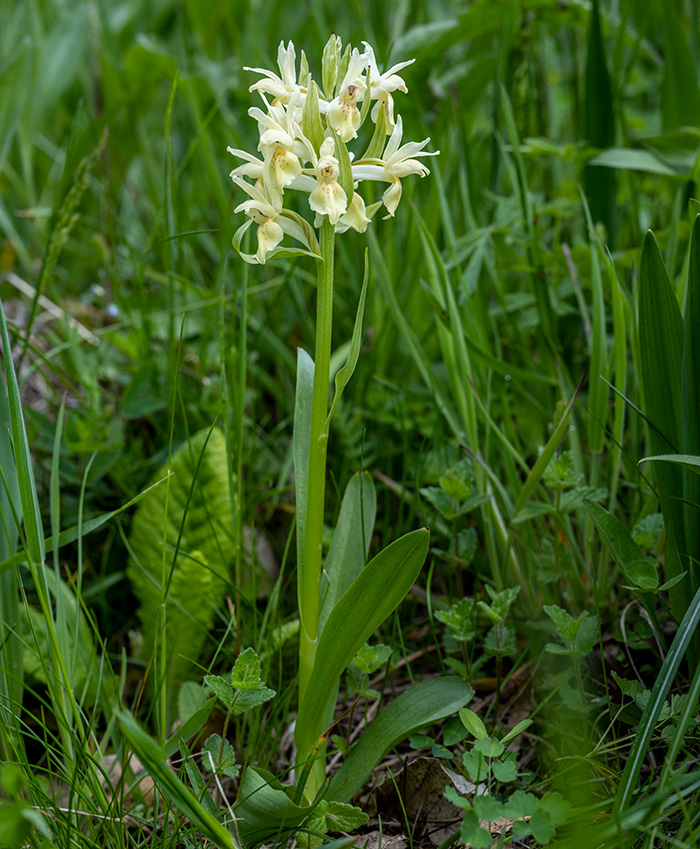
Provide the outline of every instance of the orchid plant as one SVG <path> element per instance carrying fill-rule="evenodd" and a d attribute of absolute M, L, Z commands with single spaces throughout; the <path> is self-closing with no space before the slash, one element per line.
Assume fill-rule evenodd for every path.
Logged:
<path fill-rule="evenodd" d="M 332 722 L 339 677 L 368 638 L 396 608 L 418 576 L 428 550 L 429 532 L 421 528 L 394 542 L 367 564 L 366 560 L 376 507 L 372 478 L 364 472 L 353 477 L 346 490 L 332 544 L 324 562 L 322 549 L 328 437 L 331 417 L 358 361 L 368 274 L 367 263 L 348 360 L 335 377 L 335 395 L 329 408 L 332 335 L 335 235 L 350 229 L 363 233 L 381 206 L 393 218 L 402 194 L 402 179 L 413 174 L 425 177 L 430 171 L 418 158 L 438 155 L 425 150 L 431 139 L 402 144 L 403 122 L 395 111 L 394 93 L 408 90 L 400 74 L 413 60 L 402 62 L 381 73 L 371 46 L 364 41 L 362 53 L 333 34 L 323 50 L 320 87 L 302 51 L 298 70 L 294 44 L 279 43 L 278 73 L 260 68 L 245 68 L 261 76 L 249 89 L 259 94 L 263 105 L 248 110 L 259 129 L 258 156 L 232 147 L 228 151 L 243 162 L 230 173 L 234 185 L 249 196 L 234 209 L 250 218 L 235 233 L 232 244 L 247 263 L 262 264 L 275 257 L 310 256 L 316 261 L 318 282 L 315 357 L 299 349 L 294 434 L 299 617 L 299 707 L 295 728 L 297 785 L 295 803 L 310 805 L 319 799 L 325 772 L 325 741 Z M 388 748 L 417 728 L 446 715 L 467 698 L 464 682 L 446 679 L 422 693 L 419 708 L 412 696 L 390 716 L 380 737 L 345 762 L 349 770 L 332 784 L 331 795 L 342 802 L 362 771 L 368 773 Z M 241 802 L 248 822 L 255 822 L 262 778 L 274 778 L 248 770 L 248 800 Z M 359 189 L 364 181 L 388 183 L 379 202 L 366 203 Z M 257 250 L 252 254 L 242 251 L 243 235 L 256 224 Z M 352 151 L 366 124 L 371 128 L 364 146 Z M 310 213 L 306 217 L 298 211 L 305 208 L 305 195 Z M 245 776 L 239 798 L 247 797 Z"/>

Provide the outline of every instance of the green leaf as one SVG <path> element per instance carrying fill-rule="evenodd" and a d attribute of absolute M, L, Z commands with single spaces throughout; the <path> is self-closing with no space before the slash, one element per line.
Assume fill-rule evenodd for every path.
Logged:
<path fill-rule="evenodd" d="M 465 815 L 460 830 L 460 842 L 476 849 L 488 849 L 492 843 L 492 838 L 490 832 L 480 826 L 479 818 L 475 811 L 468 811 Z"/>
<path fill-rule="evenodd" d="M 138 724 L 131 715 L 121 712 L 117 716 L 122 732 L 129 742 L 135 753 L 168 801 L 180 809 L 195 827 L 219 849 L 238 849 L 236 841 L 231 833 L 213 816 L 206 810 L 190 790 L 175 774 L 165 760 L 165 752 Z"/>
<path fill-rule="evenodd" d="M 569 654 L 574 658 L 586 656 L 593 648 L 597 637 L 597 621 L 595 617 L 591 617 L 587 611 L 582 612 L 575 620 L 569 614 L 557 605 L 545 605 L 544 610 L 553 622 L 561 639 L 565 642 L 566 648 L 551 644 L 546 645 L 546 650 L 551 653 L 564 654 Z"/>
<path fill-rule="evenodd" d="M 516 762 L 513 760 L 500 761 L 499 759 L 492 762 L 491 766 L 494 777 L 500 782 L 505 783 L 510 783 L 515 781 L 517 777 L 518 771 Z"/>
<path fill-rule="evenodd" d="M 652 151 L 624 148 L 616 148 L 612 147 L 591 159 L 589 164 L 593 165 L 626 170 L 635 170 L 667 176 L 674 176 L 680 179 L 685 175 L 667 163 Z"/>
<path fill-rule="evenodd" d="M 245 771 L 241 782 L 234 812 L 237 818 L 237 832 L 245 845 L 261 842 L 281 836 L 285 836 L 304 822 L 314 811 L 315 805 L 301 807 L 293 803 L 291 796 L 296 788 L 281 783 L 270 773 L 260 768 L 248 767 Z"/>
<path fill-rule="evenodd" d="M 175 731 L 165 744 L 165 751 L 166 757 L 169 758 L 178 751 L 181 741 L 188 740 L 197 735 L 209 717 L 217 702 L 216 698 L 211 698 L 198 708 L 181 724 L 177 727 Z M 178 695 L 179 696 L 185 688 L 183 687 Z"/>
<path fill-rule="evenodd" d="M 560 793 L 556 791 L 548 791 L 539 801 L 539 809 L 548 812 L 555 827 L 562 825 L 566 822 L 572 806 L 570 802 L 566 801 Z"/>
<path fill-rule="evenodd" d="M 660 455 L 679 451 L 681 444 L 681 383 L 683 344 L 683 322 L 679 306 L 654 236 L 648 231 L 644 244 L 641 260 L 638 293 L 638 327 L 639 365 L 645 405 L 645 413 L 649 423 L 649 443 L 653 455 Z M 679 553 L 686 553 L 682 503 L 683 477 L 681 469 L 672 463 L 655 463 L 659 497 L 666 526 L 673 524 Z M 685 611 L 690 593 L 690 585 L 684 580 L 670 596 L 673 615 L 679 621 Z M 670 579 L 680 572 L 668 570 L 674 566 L 667 561 L 666 578 Z"/>
<path fill-rule="evenodd" d="M 505 736 L 501 738 L 501 742 L 505 745 L 507 745 L 520 734 L 533 724 L 533 720 L 529 719 L 525 719 L 516 724 Z"/>
<path fill-rule="evenodd" d="M 386 106 L 382 103 L 380 106 L 376 121 L 374 133 L 367 149 L 362 156 L 360 161 L 381 159 L 386 142 Z"/>
<path fill-rule="evenodd" d="M 219 774 L 223 774 L 233 779 L 237 778 L 240 771 L 240 767 L 236 762 L 235 752 L 232 745 L 228 740 L 224 740 L 222 745 L 222 737 L 218 734 L 212 734 L 206 739 L 202 753 L 202 767 L 208 771 Z"/>
<path fill-rule="evenodd" d="M 261 705 L 276 696 L 276 692 L 266 687 L 262 686 L 254 690 L 248 690 L 238 691 L 237 695 L 233 708 L 233 715 L 239 715 Z"/>
<path fill-rule="evenodd" d="M 476 739 L 474 745 L 475 750 L 481 753 L 486 758 L 497 758 L 501 756 L 505 750 L 505 748 L 501 742 L 495 738 L 487 737 Z"/>
<path fill-rule="evenodd" d="M 244 650 L 237 658 L 232 669 L 231 682 L 232 687 L 239 690 L 255 690 L 261 687 L 262 683 L 261 676 L 261 663 L 254 649 L 249 647 Z"/>
<path fill-rule="evenodd" d="M 464 740 L 467 735 L 467 730 L 459 717 L 450 718 L 445 725 L 443 732 L 443 744 L 447 747 L 451 747 Z"/>
<path fill-rule="evenodd" d="M 497 821 L 503 817 L 503 804 L 492 796 L 486 795 L 478 795 L 474 797 L 473 806 L 480 820 L 488 822 L 493 822 Z"/>
<path fill-rule="evenodd" d="M 371 646 L 366 642 L 360 649 L 352 661 L 364 675 L 371 675 L 388 660 L 393 651 L 391 647 L 379 643 Z"/>
<path fill-rule="evenodd" d="M 514 654 L 516 650 L 515 631 L 505 626 L 505 623 L 501 621 L 489 630 L 484 641 L 484 649 L 489 656 L 498 657 L 506 657 Z"/>
<path fill-rule="evenodd" d="M 4 366 L 9 406 L 11 432 L 25 536 L 29 553 L 37 569 L 42 569 L 45 558 L 44 536 L 42 528 L 39 503 L 36 488 L 31 457 L 29 450 L 18 385 L 11 354 L 12 348 L 9 338 L 2 304 L 0 301 L 0 328 L 2 339 Z"/>
<path fill-rule="evenodd" d="M 621 521 L 603 507 L 593 502 L 586 502 L 586 507 L 594 523 L 610 548 L 612 555 L 623 570 L 631 563 L 645 560 L 642 553 Z"/>
<path fill-rule="evenodd" d="M 521 790 L 518 790 L 508 796 L 504 811 L 504 816 L 514 819 L 521 817 L 530 817 L 536 810 L 540 801 L 535 795 Z"/>
<path fill-rule="evenodd" d="M 325 573 L 322 577 L 321 601 L 319 619 L 319 634 L 322 632 L 329 615 L 335 604 L 357 578 L 365 566 L 376 515 L 376 493 L 372 477 L 367 471 L 352 475 L 344 493 L 339 516 L 333 539 L 324 566 Z"/>
<path fill-rule="evenodd" d="M 369 277 L 369 254 L 366 248 L 363 282 L 352 335 L 350 348 L 346 362 L 338 372 L 335 379 L 335 391 L 328 416 L 324 425 L 323 434 L 327 434 L 331 421 L 340 399 L 356 367 L 359 357 L 362 334 L 362 328 Z"/>
<path fill-rule="evenodd" d="M 387 547 L 372 560 L 338 601 L 329 615 L 318 643 L 315 663 L 297 719 L 295 737 L 299 751 L 310 752 L 316 741 L 319 725 L 344 670 L 362 645 L 399 605 L 417 578 L 429 549 L 429 530 L 419 529 L 404 536 Z"/>
<path fill-rule="evenodd" d="M 528 501 L 533 491 L 558 448 L 568 428 L 568 422 L 575 402 L 583 386 L 584 378 L 577 387 L 571 400 L 567 406 L 545 447 L 528 475 L 514 506 L 511 518 L 511 523 Z"/>
<path fill-rule="evenodd" d="M 659 584 L 659 577 L 656 565 L 646 560 L 637 560 L 629 563 L 623 568 L 625 575 L 629 581 L 637 587 L 648 590 L 649 589 L 654 590 L 658 588 Z"/>
<path fill-rule="evenodd" d="M 687 609 L 677 631 L 676 635 L 656 677 L 649 702 L 644 712 L 634 739 L 614 801 L 613 818 L 619 817 L 622 812 L 629 807 L 634 793 L 638 786 L 638 779 L 658 718 L 678 669 L 700 622 L 700 590 L 698 590 Z"/>
<path fill-rule="evenodd" d="M 459 711 L 459 716 L 465 728 L 477 739 L 483 739 L 488 737 L 488 733 L 482 720 L 475 712 L 465 707 Z"/>
<path fill-rule="evenodd" d="M 528 824 L 530 832 L 540 844 L 547 845 L 555 835 L 555 828 L 549 812 L 538 808 L 531 817 Z"/>
<path fill-rule="evenodd" d="M 338 183 L 346 194 L 347 202 L 347 208 L 349 208 L 354 194 L 353 180 L 351 160 L 346 146 L 342 139 L 334 133 L 335 155 L 338 160 L 339 166 Z M 367 269 L 367 250 L 365 254 L 366 266 Z M 365 276 L 368 276 L 366 271 Z"/>
<path fill-rule="evenodd" d="M 231 685 L 224 679 L 217 675 L 204 675 L 204 682 L 215 694 L 219 700 L 223 703 L 227 710 L 231 708 L 234 696 L 234 691 Z"/>
<path fill-rule="evenodd" d="M 464 752 L 462 758 L 463 764 L 471 781 L 477 783 L 484 780 L 487 776 L 489 772 L 489 768 L 483 754 L 474 748 Z"/>
<path fill-rule="evenodd" d="M 168 489 L 153 490 L 141 500 L 134 515 L 129 541 L 132 556 L 127 566 L 127 573 L 139 604 L 138 613 L 143 633 L 145 654 L 149 656 L 157 639 L 156 625 L 163 596 L 167 591 L 166 624 L 166 644 L 168 651 L 168 697 L 173 707 L 178 681 L 200 674 L 196 664 L 212 627 L 217 606 L 222 603 L 230 583 L 230 565 L 234 560 L 236 548 L 232 532 L 230 482 L 224 433 L 219 429 L 206 428 L 198 432 L 173 454 L 170 470 L 173 474 Z M 169 473 L 165 464 L 154 477 L 157 481 Z M 166 567 L 166 587 L 162 586 L 163 563 Z M 245 595 L 247 586 L 237 588 Z M 163 554 L 164 532 L 167 551 Z"/>
<path fill-rule="evenodd" d="M 700 502 L 700 428 L 700 333 L 700 214 L 693 223 L 689 255 L 688 273 L 681 380 L 681 450 L 683 455 L 693 455 L 694 462 L 685 464 L 682 475 L 683 481 L 683 511 L 686 552 L 696 556 L 700 549 L 700 525 L 697 506 Z M 697 564 L 690 567 L 690 586 L 693 592 L 700 584 Z"/>
<path fill-rule="evenodd" d="M 326 803 L 326 810 L 325 814 L 328 830 L 333 832 L 346 831 L 351 831 L 368 823 L 369 819 L 368 815 L 359 808 L 349 804 L 331 800 Z"/>
<path fill-rule="evenodd" d="M 659 462 L 666 462 L 676 464 L 687 468 L 695 473 L 700 475 L 700 456 L 680 454 L 663 454 L 659 455 L 654 455 L 640 459 L 639 463 L 652 461 Z"/>
<path fill-rule="evenodd" d="M 300 347 L 297 351 L 297 367 L 293 440 L 293 450 L 296 498 L 296 538 L 298 573 L 301 581 L 304 571 L 302 567 L 304 559 L 308 493 L 308 471 L 311 434 L 311 414 L 313 403 L 314 362 L 310 356 Z"/>
<path fill-rule="evenodd" d="M 682 18 L 675 2 L 663 2 L 661 6 L 664 20 L 664 70 L 661 86 L 660 99 L 663 129 L 672 130 L 682 126 L 700 126 L 700 93 L 698 86 L 695 61 L 685 33 Z"/>
<path fill-rule="evenodd" d="M 592 147 L 605 149 L 615 143 L 615 121 L 612 86 L 606 59 L 606 49 L 600 22 L 599 0 L 593 0 L 589 21 L 585 81 L 584 122 L 586 138 Z M 589 164 L 585 173 L 586 192 L 593 222 L 603 221 L 610 241 L 614 241 L 614 234 L 616 183 L 615 176 Z M 597 247 L 593 246 L 592 261 L 597 264 Z M 593 369 L 593 380 L 598 381 L 597 370 Z"/>
<path fill-rule="evenodd" d="M 386 753 L 412 734 L 455 713 L 473 697 L 473 690 L 462 680 L 455 678 L 437 678 L 418 683 L 384 707 L 365 731 L 331 781 L 328 798 L 344 801 L 351 800 L 362 787 L 376 765 Z"/>
<path fill-rule="evenodd" d="M 477 635 L 472 623 L 472 614 L 474 606 L 474 600 L 470 598 L 465 598 L 450 606 L 447 611 L 437 611 L 435 615 L 436 619 L 446 625 L 451 636 L 458 641 L 469 641 Z"/>
<path fill-rule="evenodd" d="M 413 734 L 408 738 L 410 747 L 417 749 L 431 749 L 434 743 L 432 738 L 424 734 Z"/>
<path fill-rule="evenodd" d="M 320 116 L 318 89 L 316 82 L 312 80 L 308 88 L 308 92 L 304 104 L 302 114 L 302 120 L 304 129 L 304 133 L 314 148 L 316 154 L 320 154 L 320 149 L 324 139 L 324 134 Z"/>

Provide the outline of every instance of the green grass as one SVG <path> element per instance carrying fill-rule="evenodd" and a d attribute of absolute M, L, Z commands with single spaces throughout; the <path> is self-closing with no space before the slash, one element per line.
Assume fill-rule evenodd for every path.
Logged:
<path fill-rule="evenodd" d="M 496 743 L 523 717 L 534 721 L 516 737 L 520 768 L 514 781 L 489 778 L 496 799 L 516 811 L 519 791 L 538 797 L 533 839 L 593 846 L 694 846 L 698 840 L 697 707 L 698 479 L 691 460 L 698 455 L 698 175 L 698 3 L 694 0 L 654 3 L 497 2 L 333 5 L 93 2 L 3 4 L 0 40 L 0 291 L 7 328 L 0 410 L 0 845 L 193 846 L 239 842 L 230 811 L 256 809 L 245 793 L 261 775 L 291 781 L 297 635 L 293 427 L 298 347 L 314 351 L 316 274 L 309 259 L 283 259 L 248 268 L 231 247 L 243 195 L 230 184 L 227 146 L 256 151 L 251 67 L 274 68 L 278 43 L 292 39 L 313 66 L 332 30 L 351 43 L 371 42 L 381 67 L 415 56 L 396 101 L 409 140 L 431 137 L 430 177 L 407 179 L 394 221 L 377 216 L 364 236 L 351 231 L 336 239 L 333 346 L 352 340 L 367 247 L 370 272 L 359 360 L 332 419 L 323 538 L 328 547 L 348 481 L 362 469 L 373 474 L 378 511 L 368 559 L 418 526 L 432 529 L 428 560 L 412 592 L 373 639 L 392 648 L 391 659 L 365 675 L 352 665 L 340 685 L 331 755 L 350 737 L 378 694 L 386 706 L 402 691 L 449 672 L 477 691 L 470 705 Z M 203 768 L 200 753 L 206 736 L 223 731 L 226 712 L 201 685 L 205 675 L 228 675 L 239 653 L 251 645 L 274 698 L 226 723 L 242 773 L 235 779 Z M 473 734 L 456 716 L 413 742 L 466 776 L 478 766 Z M 203 447 L 188 439 L 214 427 L 226 490 L 214 493 Z M 171 663 L 172 632 L 160 629 L 163 614 L 193 637 L 187 662 Z M 148 628 L 139 620 L 138 570 L 152 575 Z M 138 790 L 134 751 L 157 784 L 158 803 Z M 122 779 L 112 792 L 104 782 L 112 754 L 123 762 Z M 133 528 L 155 514 L 149 552 Z M 412 751 L 378 726 L 372 734 L 405 755 Z M 501 615 L 493 594 L 519 591 Z M 182 450 L 182 483 L 167 476 Z M 466 800 L 463 841 L 474 813 Z M 348 349 L 330 359 L 334 374 Z"/>

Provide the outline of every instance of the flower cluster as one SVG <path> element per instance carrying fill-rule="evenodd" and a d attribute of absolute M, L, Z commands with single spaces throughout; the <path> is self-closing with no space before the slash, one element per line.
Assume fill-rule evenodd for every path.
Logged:
<path fill-rule="evenodd" d="M 319 247 L 315 231 L 326 218 L 338 233 L 351 228 L 363 233 L 375 212 L 383 204 L 389 216 L 394 215 L 402 194 L 401 179 L 414 173 L 424 177 L 430 171 L 417 158 L 438 155 L 423 150 L 430 140 L 401 144 L 403 130 L 401 116 L 395 116 L 393 92 L 408 90 L 399 72 L 415 60 L 400 63 L 381 74 L 371 46 L 364 41 L 364 52 L 348 45 L 343 52 L 340 38 L 333 35 L 325 46 L 322 59 L 321 89 L 312 77 L 302 50 L 298 76 L 293 42 L 281 43 L 278 50 L 279 74 L 260 68 L 244 68 L 262 76 L 249 90 L 259 92 L 265 108 L 252 107 L 248 114 L 257 121 L 260 135 L 258 150 L 260 158 L 229 146 L 228 151 L 244 162 L 231 172 L 232 181 L 250 197 L 233 210 L 246 213 L 249 219 L 234 235 L 234 245 L 246 262 L 263 263 L 272 256 L 309 255 L 319 257 Z M 286 189 L 306 192 L 310 209 L 316 214 L 313 227 L 301 216 L 283 206 Z M 357 190 L 360 182 L 366 180 L 389 183 L 380 201 L 367 206 Z M 368 117 L 374 125 L 372 137 L 359 159 L 348 147 Z M 245 254 L 239 248 L 244 233 L 253 223 L 257 224 L 257 253 Z M 302 244 L 301 248 L 279 247 L 285 234 Z"/>

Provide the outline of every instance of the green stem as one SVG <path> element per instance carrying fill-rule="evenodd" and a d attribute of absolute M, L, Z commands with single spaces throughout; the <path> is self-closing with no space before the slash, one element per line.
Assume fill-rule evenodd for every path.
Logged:
<path fill-rule="evenodd" d="M 322 562 L 323 521 L 324 517 L 327 443 L 328 435 L 325 426 L 328 413 L 332 327 L 334 264 L 334 228 L 325 216 L 321 229 L 320 240 L 322 260 L 317 262 L 317 308 L 314 374 L 308 478 L 308 494 L 303 562 L 298 565 L 298 598 L 301 622 L 299 652 L 299 706 L 303 703 L 315 661 L 318 633 L 319 599 Z M 299 764 L 307 758 L 322 730 L 324 706 L 318 706 L 317 722 L 313 723 L 311 739 L 297 741 Z"/>

